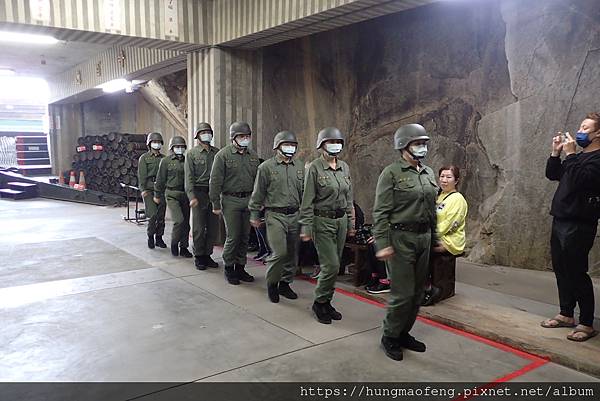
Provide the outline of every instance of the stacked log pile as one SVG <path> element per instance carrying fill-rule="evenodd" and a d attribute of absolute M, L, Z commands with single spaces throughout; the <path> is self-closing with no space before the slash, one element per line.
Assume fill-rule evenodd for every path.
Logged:
<path fill-rule="evenodd" d="M 83 171 L 85 175 L 87 189 L 126 196 L 128 191 L 121 184 L 137 186 L 138 182 L 137 175 L 138 158 L 147 151 L 145 134 L 132 134 L 112 132 L 104 135 L 92 136 L 86 136 L 78 138 L 78 145 L 73 156 L 72 167 L 76 172 L 76 176 L 79 176 L 79 172 Z M 65 172 L 65 182 L 68 182 L 69 172 Z M 134 190 L 130 195 L 135 196 Z"/>

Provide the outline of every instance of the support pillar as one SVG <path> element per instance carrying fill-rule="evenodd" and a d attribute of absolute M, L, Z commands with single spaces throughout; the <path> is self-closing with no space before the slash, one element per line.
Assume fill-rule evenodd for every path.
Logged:
<path fill-rule="evenodd" d="M 228 130 L 231 123 L 235 121 L 245 121 L 249 123 L 253 132 L 252 146 L 258 150 L 262 150 L 262 54 L 261 50 L 255 51 L 234 50 L 216 47 L 211 47 L 188 55 L 187 63 L 188 85 L 188 140 L 191 141 L 195 126 L 202 121 L 210 123 L 213 128 L 215 146 L 222 147 L 230 143 Z"/>

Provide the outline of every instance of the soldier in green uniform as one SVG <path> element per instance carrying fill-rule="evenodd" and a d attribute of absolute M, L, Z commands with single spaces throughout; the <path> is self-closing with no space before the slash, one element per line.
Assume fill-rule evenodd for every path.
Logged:
<path fill-rule="evenodd" d="M 195 138 L 199 144 L 187 152 L 185 158 L 185 190 L 190 201 L 189 205 L 192 213 L 192 232 L 195 261 L 195 265 L 198 270 L 204 270 L 208 267 L 217 268 L 218 264 L 211 258 L 213 247 L 218 229 L 218 218 L 212 211 L 212 205 L 209 198 L 209 180 L 214 158 L 219 149 L 210 145 L 214 135 L 211 126 L 205 122 L 200 122 L 195 131 Z"/>
<path fill-rule="evenodd" d="M 424 353 L 426 345 L 408 334 L 415 321 L 423 297 L 425 281 L 427 277 L 431 244 L 435 244 L 436 220 L 436 199 L 438 191 L 435 174 L 431 168 L 422 164 L 420 160 L 426 156 L 428 136 L 424 127 L 418 124 L 408 124 L 399 128 L 394 134 L 394 147 L 402 153 L 399 159 L 384 169 L 378 179 L 373 215 L 374 219 L 374 227 L 373 232 L 378 250 L 376 256 L 381 260 L 387 260 L 388 276 L 391 281 L 391 296 L 383 326 L 384 333 L 381 342 L 387 356 L 395 360 L 403 360 L 402 348 Z"/>
<path fill-rule="evenodd" d="M 245 122 L 235 122 L 230 127 L 230 135 L 231 143 L 220 150 L 215 156 L 209 182 L 209 196 L 213 206 L 213 212 L 217 215 L 223 215 L 226 231 L 226 239 L 222 255 L 225 268 L 225 276 L 228 282 L 233 285 L 239 285 L 240 281 L 249 282 L 254 281 L 254 277 L 245 271 L 246 258 L 250 229 L 248 202 L 252 191 L 258 167 L 260 163 L 258 155 L 249 147 L 251 138 L 250 126 Z"/>
<path fill-rule="evenodd" d="M 161 133 L 155 132 L 147 135 L 147 144 L 149 151 L 140 156 L 138 163 L 138 179 L 139 187 L 145 206 L 145 213 L 148 220 L 147 234 L 148 238 L 147 243 L 149 248 L 153 249 L 157 246 L 163 249 L 167 247 L 162 238 L 164 233 L 165 223 L 166 203 L 156 204 L 153 199 L 154 184 L 158 170 L 160 161 L 164 156 L 160 151 L 164 143 Z"/>
<path fill-rule="evenodd" d="M 189 241 L 189 233 L 190 229 L 189 222 L 190 213 L 189 202 L 184 189 L 184 162 L 185 158 L 184 153 L 187 146 L 184 138 L 180 136 L 175 136 L 170 140 L 169 147 L 172 154 L 162 159 L 160 163 L 155 185 L 155 196 L 154 201 L 158 204 L 166 202 L 173 220 L 173 228 L 171 238 L 171 252 L 173 256 L 181 256 L 191 258 L 193 255 L 188 251 Z"/>
<path fill-rule="evenodd" d="M 297 256 L 299 232 L 299 208 L 302 197 L 304 181 L 304 161 L 294 159 L 298 144 L 295 134 L 289 131 L 282 131 L 275 135 L 273 147 L 277 154 L 259 166 L 253 192 L 249 204 L 251 225 L 257 228 L 261 225 L 260 218 L 260 212 L 264 208 L 268 242 L 272 252 L 267 259 L 267 272 L 266 276 L 268 296 L 272 303 L 278 303 L 280 294 L 289 299 L 297 299 L 297 294 L 291 289 L 290 284 L 297 268 Z"/>
<path fill-rule="evenodd" d="M 321 150 L 321 156 L 310 163 L 306 177 L 300 215 L 301 237 L 303 241 L 314 240 L 321 267 L 317 285 L 315 289 L 315 298 L 312 309 L 318 321 L 324 324 L 331 324 L 331 320 L 341 320 L 342 316 L 331 304 L 334 292 L 335 281 L 340 268 L 341 256 L 347 236 L 354 236 L 353 211 L 353 197 L 349 166 L 343 161 L 339 160 L 338 156 L 344 146 L 344 137 L 338 128 L 330 127 L 319 131 L 316 147 Z"/>

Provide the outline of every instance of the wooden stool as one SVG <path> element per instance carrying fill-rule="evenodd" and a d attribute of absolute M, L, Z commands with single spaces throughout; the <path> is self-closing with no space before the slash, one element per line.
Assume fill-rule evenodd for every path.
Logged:
<path fill-rule="evenodd" d="M 368 264 L 370 263 L 367 257 L 368 245 L 364 244 L 359 244 L 351 242 L 346 242 L 345 247 L 351 250 L 353 254 L 353 261 L 354 265 L 353 274 L 353 282 L 354 286 L 360 286 L 364 284 L 368 281 L 368 273 L 370 270 Z"/>
<path fill-rule="evenodd" d="M 457 257 L 447 252 L 442 253 L 432 253 L 430 258 L 431 280 L 432 285 L 440 289 L 441 291 L 436 301 L 437 302 L 453 296 L 455 295 L 455 282 L 456 258 Z"/>

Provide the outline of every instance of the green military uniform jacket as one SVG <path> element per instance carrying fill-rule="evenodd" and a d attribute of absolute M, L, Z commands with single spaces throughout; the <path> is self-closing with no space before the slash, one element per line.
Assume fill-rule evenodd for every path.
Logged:
<path fill-rule="evenodd" d="M 254 185 L 254 189 L 249 203 L 250 215 L 250 220 L 258 220 L 260 216 L 260 212 L 263 207 L 270 208 L 284 208 L 288 207 L 299 208 L 301 203 L 304 183 L 304 162 L 297 159 L 292 159 L 290 163 L 285 163 L 283 155 L 277 154 L 277 155 L 261 164 L 258 168 L 258 171 Z"/>
<path fill-rule="evenodd" d="M 217 152 L 215 156 L 209 182 L 209 196 L 215 210 L 221 210 L 221 194 L 246 192 L 249 194 L 253 191 L 254 182 L 260 162 L 258 156 L 254 150 L 247 148 L 244 153 L 240 153 L 233 144 L 229 144 Z"/>
<path fill-rule="evenodd" d="M 161 159 L 155 185 L 155 197 L 163 200 L 164 196 L 165 190 L 178 191 L 184 191 L 184 170 L 185 156 L 180 156 L 181 158 L 174 154 Z"/>
<path fill-rule="evenodd" d="M 190 200 L 195 198 L 194 191 L 194 187 L 208 187 L 212 167 L 215 156 L 219 150 L 218 148 L 211 146 L 206 150 L 202 145 L 198 145 L 186 152 L 185 157 L 184 170 L 185 168 L 185 190 Z"/>
<path fill-rule="evenodd" d="M 154 184 L 158 172 L 160 161 L 165 156 L 161 153 L 155 153 L 150 150 L 140 156 L 138 163 L 138 185 L 141 192 L 154 190 Z"/>
<path fill-rule="evenodd" d="M 423 166 L 420 172 L 402 157 L 398 161 L 388 166 L 382 171 L 377 184 L 375 202 L 373 211 L 374 223 L 373 232 L 378 250 L 380 250 L 390 246 L 389 232 L 391 224 L 426 224 L 430 226 L 432 235 L 435 235 L 437 222 L 436 209 L 436 199 L 438 191 L 435 174 L 429 166 Z"/>
<path fill-rule="evenodd" d="M 338 159 L 336 169 L 332 169 L 323 156 L 321 156 L 313 161 L 309 166 L 305 180 L 304 193 L 301 208 L 300 220 L 301 228 L 301 234 L 312 236 L 314 210 L 333 211 L 341 209 L 345 210 L 348 221 L 348 230 L 353 229 L 353 194 L 349 166 L 343 161 Z"/>

